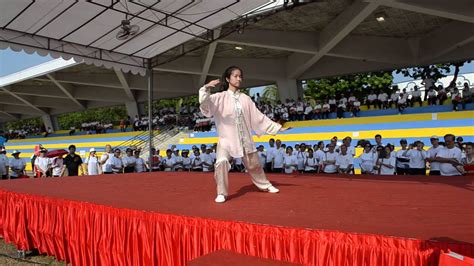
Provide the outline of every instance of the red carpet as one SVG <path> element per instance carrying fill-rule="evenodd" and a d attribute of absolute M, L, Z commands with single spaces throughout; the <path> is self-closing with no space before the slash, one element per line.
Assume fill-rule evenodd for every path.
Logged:
<path fill-rule="evenodd" d="M 474 177 L 387 177 L 379 176 L 348 178 L 329 176 L 292 176 L 271 175 L 270 179 L 282 192 L 278 194 L 258 192 L 246 174 L 230 174 L 230 199 L 224 204 L 213 203 L 215 188 L 212 174 L 157 173 L 46 179 L 9 180 L 0 182 L 1 231 L 7 242 L 12 242 L 22 249 L 35 248 L 76 265 L 151 265 L 184 265 L 189 261 L 218 250 L 225 249 L 241 254 L 288 262 L 314 265 L 437 265 L 440 249 L 449 249 L 472 258 L 474 254 Z"/>

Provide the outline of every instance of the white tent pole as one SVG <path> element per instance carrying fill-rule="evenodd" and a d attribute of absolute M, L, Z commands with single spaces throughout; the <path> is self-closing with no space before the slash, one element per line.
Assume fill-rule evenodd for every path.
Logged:
<path fill-rule="evenodd" d="M 153 97 L 153 69 L 149 67 L 147 70 L 148 86 L 148 108 L 149 134 L 148 140 L 149 146 L 149 164 L 150 168 L 149 171 L 153 170 L 152 169 L 152 159 L 153 153 L 152 155 L 153 141 L 153 117 L 152 119 L 153 111 L 152 101 Z"/>

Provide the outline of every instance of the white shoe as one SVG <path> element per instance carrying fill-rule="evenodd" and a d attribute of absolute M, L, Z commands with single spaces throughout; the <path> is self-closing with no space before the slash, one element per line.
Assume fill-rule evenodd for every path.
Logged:
<path fill-rule="evenodd" d="M 225 196 L 220 194 L 215 198 L 215 202 L 218 203 L 224 203 L 226 200 Z"/>
<path fill-rule="evenodd" d="M 267 191 L 270 193 L 278 193 L 279 191 L 279 189 L 275 188 L 277 187 L 271 186 L 269 187 L 268 187 Z"/>

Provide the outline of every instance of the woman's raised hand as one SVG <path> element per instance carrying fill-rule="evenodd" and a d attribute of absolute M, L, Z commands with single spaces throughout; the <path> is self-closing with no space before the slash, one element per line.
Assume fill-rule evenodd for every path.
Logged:
<path fill-rule="evenodd" d="M 211 81 L 205 85 L 206 89 L 214 88 L 216 86 L 220 84 L 220 80 L 218 79 L 216 79 Z"/>

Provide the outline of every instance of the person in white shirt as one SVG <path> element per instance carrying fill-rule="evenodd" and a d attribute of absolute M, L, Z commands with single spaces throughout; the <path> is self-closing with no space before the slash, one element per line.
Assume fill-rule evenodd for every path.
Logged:
<path fill-rule="evenodd" d="M 87 171 L 86 175 L 100 175 L 101 173 L 100 164 L 99 160 L 96 155 L 96 151 L 95 148 L 91 148 L 90 151 L 89 157 L 86 158 L 84 162 L 87 166 L 87 168 L 86 166 Z"/>
<path fill-rule="evenodd" d="M 337 118 L 344 118 L 344 113 L 346 110 L 346 104 L 341 101 L 339 101 L 339 103 L 337 107 Z"/>
<path fill-rule="evenodd" d="M 264 152 L 264 147 L 263 145 L 259 145 L 257 149 L 258 155 L 259 160 L 262 167 L 265 167 L 266 163 L 266 158 L 267 158 L 265 150 Z"/>
<path fill-rule="evenodd" d="M 360 108 L 361 104 L 359 100 L 357 98 L 353 103 L 352 110 L 353 116 L 356 117 L 357 117 L 360 111 Z"/>
<path fill-rule="evenodd" d="M 434 86 L 431 86 L 427 92 L 427 96 L 428 104 L 431 105 L 436 105 L 437 103 L 437 93 Z"/>
<path fill-rule="evenodd" d="M 306 173 L 316 173 L 318 168 L 318 163 L 319 165 L 318 159 L 314 156 L 314 152 L 312 148 L 309 148 L 307 154 L 307 155 L 304 166 L 305 166 L 304 171 Z"/>
<path fill-rule="evenodd" d="M 391 150 L 390 146 L 387 145 L 384 149 L 377 161 L 378 174 L 383 175 L 394 175 L 395 171 L 396 158 L 392 156 L 391 155 Z"/>
<path fill-rule="evenodd" d="M 390 96 L 389 103 L 389 107 L 392 108 L 392 103 L 394 107 L 397 107 L 398 99 L 399 99 L 398 86 L 396 85 L 395 84 L 392 88 L 392 92 Z"/>
<path fill-rule="evenodd" d="M 388 108 L 388 94 L 386 92 L 382 91 L 377 97 L 379 109 L 384 109 Z"/>
<path fill-rule="evenodd" d="M 52 164 L 51 159 L 46 157 L 47 150 L 45 149 L 41 149 L 40 152 L 40 156 L 36 158 L 35 163 L 38 173 L 38 177 L 51 177 L 51 166 Z"/>
<path fill-rule="evenodd" d="M 320 100 L 316 101 L 316 105 L 314 106 L 313 115 L 313 119 L 320 119 L 322 118 L 321 113 L 322 115 L 322 105 L 320 101 L 318 101 Z"/>
<path fill-rule="evenodd" d="M 114 151 L 114 156 L 110 157 L 110 165 L 112 172 L 112 173 L 116 174 L 123 173 L 123 166 L 124 166 L 123 162 L 121 158 L 121 150 L 118 148 L 117 147 Z"/>
<path fill-rule="evenodd" d="M 171 148 L 166 151 L 166 157 L 162 159 L 162 163 L 164 170 L 164 171 L 169 172 L 174 170 L 175 162 Z"/>
<path fill-rule="evenodd" d="M 446 147 L 438 152 L 436 158 L 436 162 L 440 162 L 440 172 L 442 176 L 452 176 L 461 175 L 461 172 L 456 168 L 461 165 L 462 157 L 462 152 L 459 148 L 455 146 L 455 136 L 451 134 L 448 134 L 444 136 Z"/>
<path fill-rule="evenodd" d="M 428 76 L 425 76 L 421 83 L 423 86 L 424 84 L 425 92 L 426 92 L 435 85 L 435 80 L 432 78 Z M 425 101 L 427 98 L 425 94 L 425 96 Z"/>
<path fill-rule="evenodd" d="M 342 145 L 340 148 L 340 152 L 336 158 L 336 164 L 335 162 L 337 172 L 343 174 L 349 174 L 353 173 L 353 155 L 349 153 L 346 145 Z"/>
<path fill-rule="evenodd" d="M 192 163 L 191 158 L 187 155 L 189 155 L 189 150 L 186 149 L 182 151 L 182 160 L 183 170 L 186 171 L 191 171 Z"/>
<path fill-rule="evenodd" d="M 296 104 L 296 109 L 298 120 L 300 121 L 304 120 L 304 114 L 305 108 L 304 104 L 301 99 L 302 98 L 298 98 L 298 100 Z"/>
<path fill-rule="evenodd" d="M 306 152 L 306 148 L 305 144 L 301 144 L 298 151 L 296 151 L 297 165 L 297 169 L 300 173 L 304 172 L 305 168 L 305 163 L 307 156 Z"/>
<path fill-rule="evenodd" d="M 409 149 L 405 151 L 403 155 L 409 158 L 410 159 L 409 166 L 410 170 L 410 174 L 415 175 L 426 175 L 426 161 L 427 155 L 425 151 L 423 149 L 424 145 L 423 142 L 419 141 L 415 141 L 415 143 L 409 147 Z"/>
<path fill-rule="evenodd" d="M 312 120 L 313 118 L 313 109 L 311 105 L 310 104 L 306 104 L 308 105 L 305 107 L 304 114 L 305 117 L 303 118 L 306 120 Z"/>
<path fill-rule="evenodd" d="M 10 179 L 14 179 L 19 177 L 25 175 L 25 173 L 26 163 L 19 157 L 20 153 L 19 151 L 15 150 L 14 150 L 12 154 L 13 158 L 10 160 L 9 165 L 11 170 L 10 175 Z"/>
<path fill-rule="evenodd" d="M 405 151 L 407 151 L 407 140 L 405 139 L 401 139 L 400 141 L 401 149 L 396 152 L 396 171 L 397 175 L 406 175 L 410 174 L 409 171 L 409 163 L 410 159 L 406 156 L 404 156 Z"/>
<path fill-rule="evenodd" d="M 52 161 L 52 176 L 55 177 L 60 177 L 64 175 L 65 167 L 63 159 L 63 155 L 59 155 L 61 156 L 55 157 Z"/>
<path fill-rule="evenodd" d="M 272 162 L 274 157 L 275 151 L 275 141 L 272 137 L 269 141 L 269 146 L 266 152 L 266 159 L 265 168 L 266 172 L 272 172 Z M 281 142 L 280 143 L 281 145 Z"/>
<path fill-rule="evenodd" d="M 465 109 L 465 104 L 463 101 L 462 95 L 461 94 L 458 89 L 458 88 L 455 87 L 452 92 L 451 94 L 451 98 L 453 106 L 453 111 L 458 111 L 458 104 L 462 104 L 463 109 Z"/>
<path fill-rule="evenodd" d="M 276 142 L 276 146 L 274 155 L 274 159 L 273 159 L 271 168 L 273 173 L 282 173 L 285 154 L 285 150 L 282 146 L 281 144 L 281 140 L 278 139 Z"/>
<path fill-rule="evenodd" d="M 135 172 L 140 173 L 149 171 L 148 170 L 147 165 L 144 159 L 140 157 L 140 152 L 139 150 L 135 150 L 134 152 L 135 162 Z"/>
<path fill-rule="evenodd" d="M 347 153 L 351 154 L 354 157 L 356 154 L 355 147 L 353 146 L 351 146 L 352 138 L 348 136 L 347 136 L 343 139 L 342 143 L 347 147 Z"/>
<path fill-rule="evenodd" d="M 296 172 L 297 166 L 298 164 L 297 159 L 295 155 L 293 155 L 293 148 L 290 146 L 286 148 L 286 153 L 283 160 L 283 164 L 284 172 L 287 174 L 291 174 Z"/>
<path fill-rule="evenodd" d="M 192 161 L 192 171 L 201 172 L 203 170 L 202 165 L 202 160 L 199 149 L 195 149 L 197 150 L 194 150 L 194 155 Z"/>
<path fill-rule="evenodd" d="M 9 173 L 9 161 L 6 155 L 6 151 L 4 147 L 0 147 L 0 177 L 3 179 L 8 179 Z"/>
<path fill-rule="evenodd" d="M 404 88 L 404 92 L 400 94 L 400 99 L 399 97 L 397 105 L 399 112 L 400 113 L 404 112 L 403 111 L 406 107 L 408 99 L 408 95 L 405 91 L 405 89 Z"/>
<path fill-rule="evenodd" d="M 374 167 L 378 158 L 377 153 L 373 152 L 371 144 L 367 141 L 364 145 L 364 149 L 362 154 L 359 156 L 360 162 L 361 173 L 364 174 L 374 174 Z"/>
<path fill-rule="evenodd" d="M 214 169 L 214 162 L 215 162 L 211 155 L 210 154 L 212 149 L 209 145 L 206 150 L 206 153 L 202 155 L 201 156 L 203 163 L 203 172 L 212 172 Z"/>
<path fill-rule="evenodd" d="M 135 158 L 133 155 L 133 149 L 129 148 L 127 148 L 126 151 L 126 156 L 122 158 L 122 160 L 124 167 L 124 173 L 133 173 L 135 170 L 136 159 Z"/>
<path fill-rule="evenodd" d="M 114 153 L 112 153 L 112 149 L 111 145 L 106 145 L 105 147 L 105 151 L 102 155 L 100 159 L 100 163 L 102 166 L 102 172 L 105 174 L 111 174 L 113 173 L 111 164 L 112 158 L 114 155 Z"/>
<path fill-rule="evenodd" d="M 175 149 L 174 153 L 172 154 L 174 155 L 173 158 L 175 162 L 174 171 L 183 171 L 184 166 L 183 165 L 183 157 L 180 155 L 179 150 L 180 149 Z"/>
<path fill-rule="evenodd" d="M 337 107 L 337 102 L 334 96 L 333 96 L 329 99 L 328 103 L 330 107 L 330 112 L 335 112 Z"/>
<path fill-rule="evenodd" d="M 325 154 L 321 169 L 324 173 L 328 173 L 330 174 L 337 173 L 336 160 L 338 155 L 339 154 L 335 152 L 335 145 L 334 143 L 330 143 L 328 146 L 328 150 Z"/>
<path fill-rule="evenodd" d="M 432 136 L 430 139 L 432 146 L 427 152 L 427 156 L 428 156 L 426 160 L 429 162 L 430 166 L 430 170 L 429 175 L 441 175 L 440 170 L 440 163 L 436 161 L 437 154 L 438 154 L 440 150 L 445 148 L 443 146 L 439 145 L 439 138 L 436 136 Z"/>
<path fill-rule="evenodd" d="M 418 102 L 420 107 L 422 106 L 421 90 L 420 92 L 418 86 L 414 86 L 414 91 L 412 91 L 412 97 L 410 101 L 411 105 L 411 107 L 413 107 L 415 102 Z"/>
<path fill-rule="evenodd" d="M 322 108 L 322 112 L 321 113 L 322 115 L 322 119 L 329 119 L 330 108 L 330 104 L 327 102 L 323 104 Z"/>
<path fill-rule="evenodd" d="M 325 159 L 325 153 L 324 148 L 325 146 L 323 141 L 320 141 L 316 144 L 317 148 L 316 150 L 315 148 L 315 156 L 318 162 L 318 172 L 322 172 L 319 170 L 322 169 L 322 166 Z"/>
<path fill-rule="evenodd" d="M 367 103 L 366 103 L 369 110 L 372 104 L 375 108 L 377 104 L 377 95 L 373 92 L 375 91 L 371 91 L 369 95 L 367 97 Z"/>

